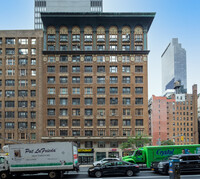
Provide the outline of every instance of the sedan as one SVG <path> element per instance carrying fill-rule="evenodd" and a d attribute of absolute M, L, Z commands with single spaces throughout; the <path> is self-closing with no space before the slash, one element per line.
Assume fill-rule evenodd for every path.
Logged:
<path fill-rule="evenodd" d="M 108 162 L 118 161 L 121 159 L 117 158 L 103 158 L 102 160 L 94 162 L 93 165 L 94 166 L 100 166 L 105 163 Z"/>
<path fill-rule="evenodd" d="M 137 164 L 133 164 L 128 162 L 120 161 L 115 161 L 113 162 L 109 162 L 105 163 L 100 166 L 94 166 L 88 169 L 88 176 L 94 176 L 98 178 L 103 176 L 110 175 L 124 175 L 131 176 L 135 175 L 135 174 L 140 172 L 139 167 Z"/>

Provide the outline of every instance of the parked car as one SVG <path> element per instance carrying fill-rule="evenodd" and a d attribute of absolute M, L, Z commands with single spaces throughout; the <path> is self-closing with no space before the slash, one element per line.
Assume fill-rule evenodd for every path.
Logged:
<path fill-rule="evenodd" d="M 176 158 L 180 160 L 180 172 L 183 173 L 183 172 L 200 171 L 200 155 L 198 154 L 181 154 L 179 155 L 173 155 L 172 158 Z M 169 168 L 169 160 L 167 161 L 163 161 L 158 163 L 158 172 L 161 173 L 168 174 Z"/>
<path fill-rule="evenodd" d="M 112 162 L 107 162 L 103 164 L 100 166 L 94 166 L 89 168 L 88 171 L 88 176 L 94 176 L 98 178 L 103 176 L 110 175 L 124 175 L 131 176 L 135 175 L 135 174 L 140 172 L 139 167 L 139 165 L 127 162 L 121 161 L 114 161 Z"/>
<path fill-rule="evenodd" d="M 94 166 L 99 166 L 103 164 L 103 163 L 115 161 L 119 161 L 121 159 L 117 158 L 103 158 L 102 160 L 94 162 L 93 165 Z"/>

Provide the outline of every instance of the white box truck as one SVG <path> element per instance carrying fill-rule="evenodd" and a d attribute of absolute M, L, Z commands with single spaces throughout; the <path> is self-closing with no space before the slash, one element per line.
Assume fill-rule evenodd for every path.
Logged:
<path fill-rule="evenodd" d="M 75 143 L 69 142 L 51 142 L 49 143 L 27 144 L 16 144 L 5 146 L 3 147 L 4 151 L 9 154 L 6 156 L 0 156 L 0 175 L 1 179 L 5 179 L 12 176 L 19 176 L 23 174 L 46 173 L 48 173 L 49 178 L 53 179 L 55 178 L 59 178 L 64 172 L 69 171 L 79 171 L 78 158 L 78 152 L 77 147 Z"/>

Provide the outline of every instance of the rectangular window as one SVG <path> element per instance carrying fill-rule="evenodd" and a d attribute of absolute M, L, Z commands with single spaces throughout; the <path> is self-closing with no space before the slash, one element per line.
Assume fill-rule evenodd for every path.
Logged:
<path fill-rule="evenodd" d="M 15 118 L 15 112 L 13 111 L 6 111 L 5 114 L 5 118 Z"/>
<path fill-rule="evenodd" d="M 105 105 L 105 98 L 97 98 L 97 104 L 100 105 Z"/>
<path fill-rule="evenodd" d="M 60 78 L 60 82 L 61 84 L 65 84 L 68 83 L 68 77 L 61 76 Z"/>
<path fill-rule="evenodd" d="M 111 42 L 117 42 L 117 35 L 109 35 L 110 41 Z"/>
<path fill-rule="evenodd" d="M 66 56 L 60 56 L 60 62 L 67 62 L 68 61 L 68 57 Z"/>
<path fill-rule="evenodd" d="M 105 126 L 105 119 L 98 119 L 98 126 Z"/>
<path fill-rule="evenodd" d="M 118 126 L 118 120 L 116 119 L 111 119 L 110 122 L 110 126 Z"/>
<path fill-rule="evenodd" d="M 101 51 L 105 50 L 105 45 L 97 45 L 97 50 Z M 98 40 L 98 39 L 97 38 L 97 40 Z"/>
<path fill-rule="evenodd" d="M 60 45 L 60 51 L 67 51 L 67 45 Z"/>
<path fill-rule="evenodd" d="M 80 42 L 80 35 L 79 35 L 75 34 L 77 35 L 72 35 L 72 42 Z"/>
<path fill-rule="evenodd" d="M 130 70 L 130 66 L 122 66 L 122 72 L 125 73 L 130 73 L 131 71 Z"/>
<path fill-rule="evenodd" d="M 135 83 L 143 83 L 143 77 L 141 76 L 136 76 L 135 79 Z"/>
<path fill-rule="evenodd" d="M 72 122 L 72 126 L 80 126 L 80 119 L 73 119 Z"/>
<path fill-rule="evenodd" d="M 60 122 L 60 126 L 64 127 L 68 126 L 68 120 L 66 119 L 61 119 Z"/>
<path fill-rule="evenodd" d="M 90 35 L 86 34 L 85 36 L 84 34 L 84 41 L 87 42 L 92 42 L 92 35 Z"/>
<path fill-rule="evenodd" d="M 72 90 L 72 94 L 80 94 L 80 88 L 76 87 L 73 87 Z"/>
<path fill-rule="evenodd" d="M 6 38 L 6 44 L 9 45 L 14 45 L 15 43 L 15 38 Z"/>
<path fill-rule="evenodd" d="M 80 130 L 72 130 L 72 136 L 80 136 Z"/>
<path fill-rule="evenodd" d="M 104 62 L 105 62 L 105 56 L 97 56 L 97 62 L 101 63 Z"/>
<path fill-rule="evenodd" d="M 117 62 L 117 56 L 110 56 L 110 62 Z"/>
<path fill-rule="evenodd" d="M 131 90 L 131 88 L 129 87 L 123 87 L 123 94 L 130 94 Z"/>
<path fill-rule="evenodd" d="M 84 61 L 85 62 L 92 62 L 93 60 L 92 56 L 85 56 Z"/>
<path fill-rule="evenodd" d="M 68 40 L 68 35 L 66 34 L 60 34 L 60 42 L 67 42 Z"/>
<path fill-rule="evenodd" d="M 122 79 L 122 83 L 126 84 L 130 84 L 130 77 L 128 76 L 123 76 Z"/>
<path fill-rule="evenodd" d="M 5 86 L 15 86 L 15 80 L 14 80 L 8 79 L 10 80 L 5 80 Z"/>
<path fill-rule="evenodd" d="M 97 72 L 100 73 L 104 73 L 105 71 L 105 66 L 97 66 Z"/>
<path fill-rule="evenodd" d="M 67 95 L 68 93 L 68 88 L 60 88 L 60 95 Z"/>
<path fill-rule="evenodd" d="M 116 87 L 110 87 L 110 94 L 118 94 L 118 88 Z"/>
<path fill-rule="evenodd" d="M 98 87 L 97 90 L 97 94 L 105 94 L 105 87 Z"/>
<path fill-rule="evenodd" d="M 50 116 L 55 116 L 55 109 L 47 109 L 47 114 Z"/>
<path fill-rule="evenodd" d="M 6 59 L 6 65 L 15 65 L 15 60 L 13 59 Z"/>
<path fill-rule="evenodd" d="M 14 122 L 5 122 L 5 128 L 8 129 L 14 129 Z"/>
<path fill-rule="evenodd" d="M 117 73 L 118 69 L 118 67 L 116 66 L 110 66 L 110 73 Z"/>
<path fill-rule="evenodd" d="M 92 119 L 85 119 L 85 126 L 92 127 L 90 126 L 94 126 L 93 125 L 92 121 L 93 123 Z"/>
<path fill-rule="evenodd" d="M 66 109 L 60 109 L 60 116 L 67 116 L 68 114 L 68 110 Z"/>
<path fill-rule="evenodd" d="M 51 34 L 48 34 L 47 38 L 48 42 L 55 42 L 55 35 Z"/>
<path fill-rule="evenodd" d="M 72 98 L 72 105 L 80 105 L 80 98 Z"/>
<path fill-rule="evenodd" d="M 128 107 L 127 109 L 123 109 L 123 116 L 130 116 L 131 112 L 131 111 Z"/>
<path fill-rule="evenodd" d="M 62 130 L 64 129 L 60 130 L 60 136 L 68 136 L 68 130 Z"/>
<path fill-rule="evenodd" d="M 123 98 L 123 105 L 130 105 L 131 103 L 131 99 L 129 98 Z"/>
<path fill-rule="evenodd" d="M 130 51 L 130 45 L 122 45 L 122 51 Z"/>
<path fill-rule="evenodd" d="M 135 89 L 135 93 L 138 94 L 143 94 L 143 87 L 136 87 Z"/>
<path fill-rule="evenodd" d="M 80 77 L 72 77 L 72 82 L 73 84 L 77 84 L 80 83 Z"/>
<path fill-rule="evenodd" d="M 115 51 L 117 51 L 117 45 L 110 45 L 110 50 Z"/>
<path fill-rule="evenodd" d="M 143 98 L 136 98 L 135 100 L 135 104 L 140 105 L 144 104 L 143 103 Z"/>
<path fill-rule="evenodd" d="M 19 55 L 28 55 L 28 49 L 19 49 Z"/>
<path fill-rule="evenodd" d="M 85 45 L 84 48 L 85 51 L 91 51 L 92 49 L 92 45 Z"/>
<path fill-rule="evenodd" d="M 105 40 L 105 35 L 97 35 L 97 42 L 104 42 Z"/>
<path fill-rule="evenodd" d="M 36 59 L 31 59 L 31 65 L 36 65 Z"/>
<path fill-rule="evenodd" d="M 72 45 L 72 50 L 75 51 L 79 51 L 80 49 L 80 45 Z"/>
<path fill-rule="evenodd" d="M 131 120 L 129 119 L 123 119 L 123 126 L 131 126 Z"/>
<path fill-rule="evenodd" d="M 115 105 L 118 104 L 118 98 L 110 98 L 110 103 L 111 105 Z"/>
<path fill-rule="evenodd" d="M 135 72 L 138 73 L 142 73 L 143 71 L 143 66 L 135 66 Z"/>
<path fill-rule="evenodd" d="M 75 116 L 80 116 L 80 109 L 72 109 L 72 115 Z"/>
<path fill-rule="evenodd" d="M 87 75 L 84 79 L 84 83 L 92 83 L 93 81 L 92 77 L 88 76 Z"/>
<path fill-rule="evenodd" d="M 84 68 L 84 72 L 88 73 L 92 72 L 92 66 L 85 66 Z"/>
<path fill-rule="evenodd" d="M 6 55 L 14 55 L 15 53 L 15 49 L 12 49 L 8 48 L 10 49 L 6 48 Z"/>
<path fill-rule="evenodd" d="M 47 120 L 47 126 L 55 126 L 55 120 L 54 119 L 51 119 Z"/>
<path fill-rule="evenodd" d="M 28 112 L 20 111 L 22 112 L 18 112 L 18 118 L 28 118 Z"/>
<path fill-rule="evenodd" d="M 20 58 L 18 61 L 18 64 L 21 65 L 27 65 L 28 63 L 28 59 L 24 58 Z"/>
<path fill-rule="evenodd" d="M 97 83 L 100 84 L 105 84 L 105 77 L 103 76 L 98 76 L 97 79 Z"/>
<path fill-rule="evenodd" d="M 85 90 L 85 94 L 93 94 L 92 89 L 91 87 L 86 87 Z"/>
<path fill-rule="evenodd" d="M 91 98 L 85 98 L 85 105 L 92 105 L 93 103 L 93 99 Z"/>
<path fill-rule="evenodd" d="M 136 119 L 136 126 L 143 126 L 143 119 Z"/>
<path fill-rule="evenodd" d="M 90 116 L 94 114 L 93 113 L 92 109 L 85 109 L 85 114 L 86 116 Z"/>
<path fill-rule="evenodd" d="M 60 66 L 60 73 L 67 73 L 68 71 L 68 67 L 66 66 Z"/>
<path fill-rule="evenodd" d="M 91 130 L 85 130 L 85 136 L 92 136 L 93 135 L 93 131 Z"/>
<path fill-rule="evenodd" d="M 110 79 L 110 84 L 114 84 L 118 83 L 118 77 L 116 76 L 111 76 Z"/>

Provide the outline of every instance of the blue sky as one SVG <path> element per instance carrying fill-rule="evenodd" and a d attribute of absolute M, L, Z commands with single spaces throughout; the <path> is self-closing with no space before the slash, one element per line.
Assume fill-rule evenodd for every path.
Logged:
<path fill-rule="evenodd" d="M 104 12 L 156 12 L 156 16 L 153 22 L 148 35 L 148 47 L 150 51 L 148 62 L 149 88 L 149 99 L 152 94 L 157 95 L 161 95 L 161 56 L 167 46 L 171 41 L 172 38 L 178 38 L 183 48 L 185 48 L 187 55 L 187 84 L 188 92 L 191 93 L 192 85 L 197 83 L 200 89 L 200 56 L 198 53 L 200 50 L 200 0 L 103 0 L 104 8 Z M 1 9 L 0 14 L 0 30 L 30 29 L 34 29 L 34 0 L 0 0 L 0 5 Z"/>

